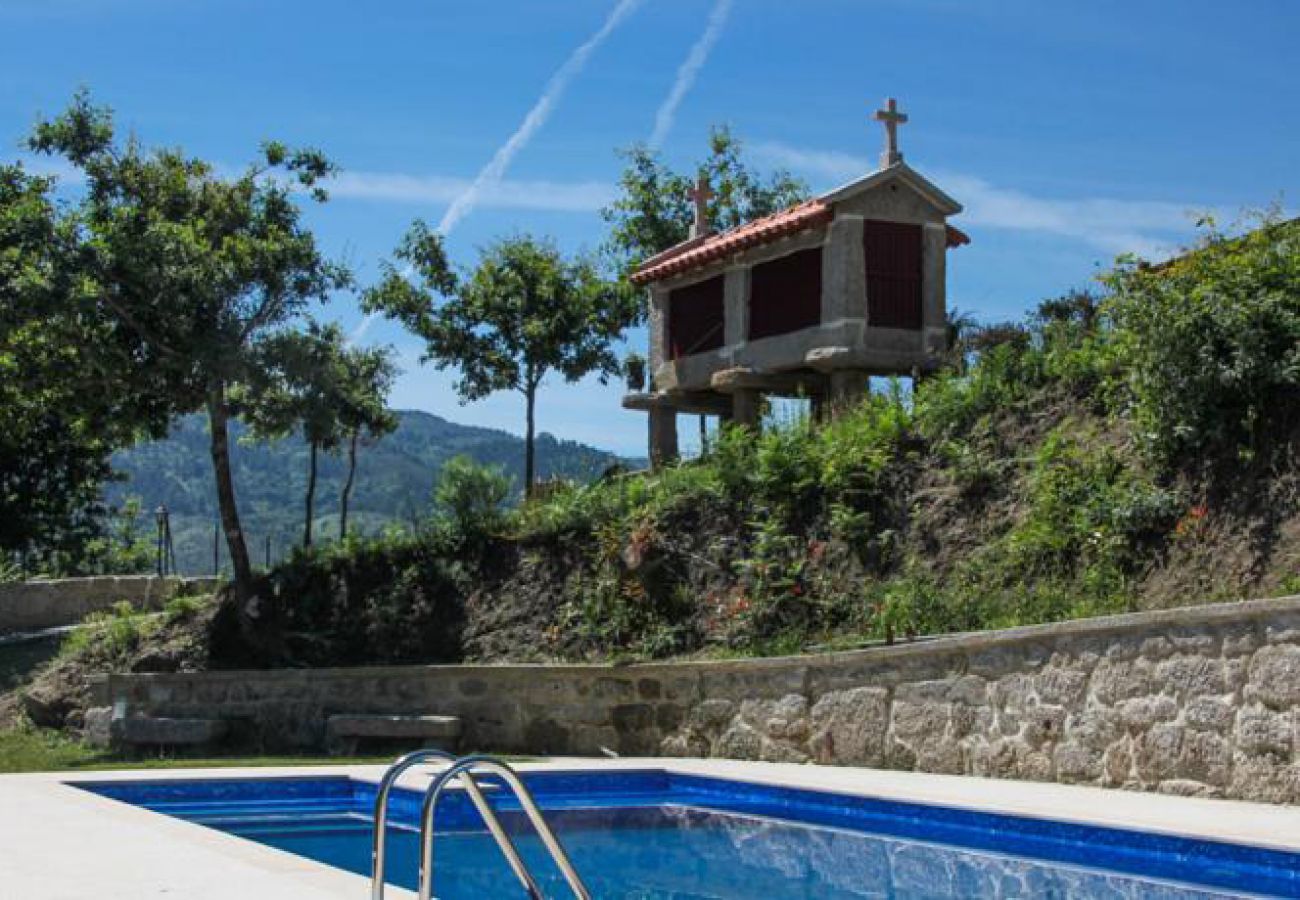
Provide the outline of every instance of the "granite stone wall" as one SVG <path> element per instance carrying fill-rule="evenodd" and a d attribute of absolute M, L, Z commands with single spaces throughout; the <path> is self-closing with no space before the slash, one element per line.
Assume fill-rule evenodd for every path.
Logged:
<path fill-rule="evenodd" d="M 158 608 L 167 600 L 183 591 L 192 593 L 215 590 L 217 579 L 201 579 L 161 578 L 149 575 L 134 575 L 38 580 L 0 584 L 0 633 L 40 629 L 78 623 L 91 613 L 108 609 L 118 602 L 126 601 L 141 609 Z"/>
<path fill-rule="evenodd" d="M 320 746 L 326 716 L 335 713 L 438 713 L 458 715 L 464 720 L 465 748 L 527 753 L 705 756 L 866 766 L 1096 785 L 1285 803 L 1300 802 L 1300 597 L 1205 606 L 976 634 L 845 653 L 773 659 L 622 666 L 411 667 L 109 676 L 102 688 L 103 703 L 122 715 L 214 717 L 231 721 L 232 731 L 272 748 Z"/>

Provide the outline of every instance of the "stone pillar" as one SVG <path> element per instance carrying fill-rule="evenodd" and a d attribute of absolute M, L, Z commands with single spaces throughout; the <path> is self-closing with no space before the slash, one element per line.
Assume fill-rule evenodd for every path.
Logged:
<path fill-rule="evenodd" d="M 651 289 L 649 293 L 648 322 L 648 370 L 650 378 L 650 389 L 654 391 L 654 379 L 660 367 L 666 362 L 669 294 L 667 290 L 657 287 Z"/>
<path fill-rule="evenodd" d="M 758 431 L 761 425 L 762 393 L 756 389 L 746 388 L 738 388 L 732 394 L 733 407 L 732 422 L 739 426 Z"/>
<path fill-rule="evenodd" d="M 936 356 L 947 350 L 946 287 L 947 232 L 945 222 L 924 224 L 923 229 L 922 268 L 922 321 L 924 333 L 924 346 L 927 353 Z"/>
<path fill-rule="evenodd" d="M 840 214 L 830 224 L 823 249 L 822 274 L 821 323 L 827 324 L 846 319 L 866 319 L 867 309 L 864 239 L 864 219 L 861 215 Z"/>
<path fill-rule="evenodd" d="M 677 459 L 679 454 L 678 443 L 676 410 L 670 406 L 656 404 L 649 409 L 649 456 L 653 468 L 658 468 L 671 463 Z"/>
<path fill-rule="evenodd" d="M 748 338 L 749 312 L 749 300 L 751 277 L 751 269 L 747 266 L 739 266 L 728 269 L 725 274 L 724 291 L 724 343 L 729 350 L 745 343 Z"/>
<path fill-rule="evenodd" d="M 869 374 L 865 371 L 853 369 L 833 370 L 829 376 L 829 400 L 832 415 L 837 415 L 861 401 L 867 395 L 869 388 Z"/>

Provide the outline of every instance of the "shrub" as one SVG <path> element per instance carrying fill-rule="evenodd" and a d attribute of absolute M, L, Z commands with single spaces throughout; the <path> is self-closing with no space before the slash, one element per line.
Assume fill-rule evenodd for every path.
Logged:
<path fill-rule="evenodd" d="M 476 463 L 470 456 L 453 457 L 442 466 L 434 492 L 435 511 L 456 527 L 462 535 L 483 535 L 499 530 L 505 519 L 504 504 L 511 494 L 512 481 L 499 466 L 486 466 Z"/>
<path fill-rule="evenodd" d="M 1106 279 L 1113 292 L 1112 308 L 1128 362 L 1127 381 L 1135 402 L 1135 417 L 1145 443 L 1162 463 L 1198 468 L 1255 461 L 1267 464 L 1289 441 L 1300 418 L 1300 222 L 1279 222 L 1275 216 L 1265 216 L 1262 227 L 1240 238 L 1227 238 L 1211 225 L 1199 249 L 1164 266 L 1151 269 L 1129 259 Z"/>

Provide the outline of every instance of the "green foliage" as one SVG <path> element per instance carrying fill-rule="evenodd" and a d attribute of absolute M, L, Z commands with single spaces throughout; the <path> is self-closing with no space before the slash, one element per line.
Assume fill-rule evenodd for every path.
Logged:
<path fill-rule="evenodd" d="M 715 230 L 726 230 L 786 208 L 808 197 L 808 186 L 782 170 L 763 178 L 744 159 L 742 142 L 726 128 L 716 128 L 710 133 L 708 154 L 693 173 L 678 173 L 669 168 L 654 149 L 638 144 L 621 153 L 627 163 L 620 179 L 620 194 L 601 214 L 610 227 L 610 236 L 605 249 L 619 271 L 626 274 L 637 267 L 643 260 L 688 239 L 693 218 L 693 202 L 687 197 L 700 173 L 709 179 L 714 196 L 709 205 L 710 221 Z"/>
<path fill-rule="evenodd" d="M 97 661 L 113 668 L 126 667 L 132 653 L 136 651 L 144 638 L 157 628 L 156 616 L 138 611 L 129 602 L 123 601 L 114 605 L 110 610 L 91 614 L 82 625 L 68 635 L 60 649 L 60 656 L 85 655 L 92 654 Z"/>
<path fill-rule="evenodd" d="M 426 520 L 437 474 L 448 459 L 465 454 L 484 465 L 501 467 L 516 485 L 522 483 L 522 440 L 503 431 L 457 424 L 423 412 L 394 412 L 400 427 L 382 439 L 361 435 L 349 520 L 349 533 L 375 534 L 390 522 L 412 526 Z M 120 506 L 133 494 L 146 498 L 148 509 L 164 502 L 170 510 L 179 570 L 191 574 L 210 574 L 212 563 L 213 526 L 217 514 L 212 469 L 208 459 L 210 438 L 199 416 L 182 417 L 166 440 L 139 445 L 114 456 L 113 463 L 125 480 L 108 484 L 107 503 Z M 300 504 L 306 489 L 309 449 L 298 433 L 270 443 L 251 441 L 240 421 L 231 422 L 233 479 L 238 486 L 243 526 L 252 551 L 260 563 L 265 537 L 272 538 L 272 563 L 285 557 L 300 540 L 302 521 Z M 617 457 L 571 441 L 560 441 L 544 433 L 537 442 L 537 465 L 542 478 L 569 478 L 585 484 L 619 462 Z M 320 458 L 316 528 L 323 534 L 341 512 L 342 494 L 348 475 L 347 454 Z"/>
<path fill-rule="evenodd" d="M 70 560 L 61 568 L 70 574 L 87 575 L 137 574 L 151 572 L 156 564 L 156 539 L 142 528 L 142 505 L 139 497 L 127 497 L 121 507 L 110 507 L 101 534 L 86 541 L 79 553 L 80 559 Z"/>
<path fill-rule="evenodd" d="M 1300 224 L 1265 215 L 1261 227 L 1239 238 L 1228 238 L 1212 226 L 1199 249 L 1163 267 L 1150 268 L 1128 260 L 1106 279 L 1113 294 L 1112 312 L 1121 330 L 1128 384 L 1133 396 L 1139 432 L 1160 461 L 1197 467 L 1255 462 L 1269 465 L 1288 443 L 1300 421 L 1300 237 Z"/>
<path fill-rule="evenodd" d="M 119 378 L 99 386 L 100 393 L 130 397 L 156 424 L 180 413 L 206 409 L 211 425 L 213 462 L 224 528 L 239 593 L 247 597 L 252 575 L 229 468 L 226 424 L 232 413 L 230 392 L 248 381 L 258 362 L 259 342 L 296 322 L 308 305 L 351 283 L 348 271 L 323 259 L 292 198 L 295 185 L 324 200 L 320 182 L 334 167 L 316 150 L 290 150 L 277 142 L 264 145 L 261 160 L 234 177 L 224 177 L 210 164 L 174 149 L 144 150 L 136 140 L 118 141 L 111 112 L 80 93 L 60 116 L 38 122 L 26 144 L 35 153 L 62 157 L 85 177 L 85 192 L 68 214 L 76 247 L 78 292 L 58 296 L 57 312 L 95 324 L 102 333 L 92 347 Z"/>
<path fill-rule="evenodd" d="M 434 491 L 435 514 L 444 518 L 461 534 L 478 536 L 490 534 L 500 529 L 505 519 L 505 503 L 512 491 L 511 481 L 500 467 L 479 465 L 468 456 L 458 456 L 448 461 L 441 470 Z"/>
<path fill-rule="evenodd" d="M 460 660 L 461 599 L 474 585 L 473 561 L 466 558 L 464 544 L 435 529 L 412 537 L 401 534 L 372 538 L 350 537 L 338 543 L 300 551 L 270 572 L 260 587 L 260 595 L 270 598 L 269 618 L 284 637 L 281 656 L 249 662 L 314 666 L 420 662 L 454 662 Z"/>
<path fill-rule="evenodd" d="M 566 260 L 552 243 L 523 235 L 494 243 L 484 251 L 476 269 L 461 280 L 450 273 L 440 239 L 419 222 L 395 255 L 421 276 L 418 286 L 389 264 L 381 285 L 364 293 L 363 304 L 368 311 L 385 313 L 426 342 L 425 360 L 432 360 L 439 369 L 454 368 L 460 373 L 456 388 L 463 402 L 476 401 L 503 389 L 523 394 L 526 406 L 525 491 L 534 484 L 535 401 L 538 389 L 547 376 L 556 373 L 571 383 L 594 373 L 604 380 L 621 372 L 614 346 L 636 316 L 637 305 L 631 295 L 604 279 L 591 259 Z"/>
<path fill-rule="evenodd" d="M 335 454 L 346 441 L 348 446 L 349 474 L 341 501 L 341 533 L 346 530 L 346 506 L 355 470 L 357 446 L 364 431 L 373 438 L 396 429 L 396 421 L 383 402 L 396 372 L 388 350 L 351 348 L 339 325 L 309 322 L 305 331 L 284 331 L 267 337 L 256 347 L 256 363 L 235 401 L 250 429 L 251 439 L 280 440 L 298 431 L 309 446 L 303 545 L 312 544 L 319 453 Z"/>
<path fill-rule="evenodd" d="M 112 341 L 103 325 L 78 314 L 76 306 L 88 288 L 83 279 L 77 222 L 55 204 L 53 179 L 29 175 L 19 165 L 1 165 L 0 170 L 0 510 L 0 557 L 33 571 L 57 571 L 78 565 L 86 542 L 103 535 L 99 488 L 109 475 L 108 457 L 114 447 L 131 439 L 135 429 L 160 425 L 152 407 L 112 388 L 126 363 L 121 357 L 102 351 Z"/>

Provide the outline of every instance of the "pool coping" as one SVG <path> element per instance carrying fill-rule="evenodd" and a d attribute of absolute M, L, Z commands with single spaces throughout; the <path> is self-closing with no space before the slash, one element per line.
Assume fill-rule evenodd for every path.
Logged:
<path fill-rule="evenodd" d="M 108 900 L 182 896 L 194 900 L 255 897 L 282 900 L 350 900 L 368 895 L 368 879 L 250 841 L 77 789 L 75 784 L 93 782 L 341 776 L 375 783 L 384 772 L 381 766 L 305 766 L 299 767 L 148 770 L 0 775 L 0 882 L 27 899 L 76 900 L 92 895 Z M 521 771 L 638 770 L 690 775 L 1102 827 L 1135 830 L 1185 838 L 1225 842 L 1300 853 L 1300 809 L 1236 801 L 1181 797 L 1078 786 L 855 768 L 695 759 L 563 759 L 520 764 Z M 407 787 L 423 789 L 439 766 L 413 770 L 400 782 Z M 410 900 L 413 892 L 390 886 L 387 897 Z M 77 847 L 77 865 L 69 865 L 68 847 Z"/>

